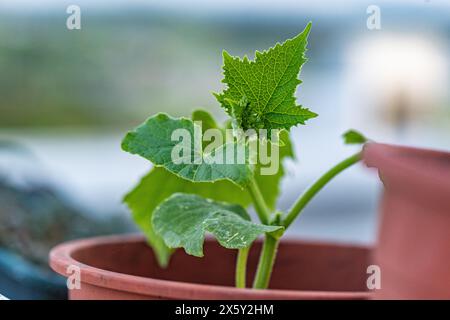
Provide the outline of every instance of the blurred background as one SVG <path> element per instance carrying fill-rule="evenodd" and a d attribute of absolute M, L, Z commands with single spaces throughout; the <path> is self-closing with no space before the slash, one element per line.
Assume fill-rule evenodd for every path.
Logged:
<path fill-rule="evenodd" d="M 341 143 L 340 134 L 349 128 L 355 128 L 377 141 L 450 150 L 450 98 L 449 89 L 450 59 L 450 2 L 445 0 L 379 1 L 352 0 L 340 1 L 217 1 L 59 0 L 1 0 L 0 5 L 0 293 L 12 298 L 33 298 L 64 297 L 64 282 L 46 268 L 47 251 L 55 244 L 65 240 L 92 235 L 136 231 L 128 212 L 121 202 L 122 197 L 150 167 L 147 161 L 121 151 L 120 142 L 126 132 L 154 113 L 162 111 L 181 116 L 199 107 L 207 108 L 220 119 L 226 118 L 211 93 L 222 89 L 221 53 L 224 48 L 233 55 L 249 55 L 299 33 L 309 20 L 314 22 L 309 42 L 308 60 L 300 76 L 303 81 L 297 93 L 299 103 L 318 113 L 319 117 L 291 131 L 299 159 L 287 163 L 288 172 L 283 182 L 283 192 L 278 207 L 286 210 L 301 191 L 325 170 L 355 150 Z M 381 189 L 376 174 L 361 165 L 350 169 L 335 180 L 312 202 L 289 232 L 292 237 L 370 244 L 375 241 L 377 222 L 377 204 Z M 81 8 L 81 30 L 67 30 L 67 7 L 74 4 Z M 379 28 L 372 28 L 373 8 L 379 9 Z"/>

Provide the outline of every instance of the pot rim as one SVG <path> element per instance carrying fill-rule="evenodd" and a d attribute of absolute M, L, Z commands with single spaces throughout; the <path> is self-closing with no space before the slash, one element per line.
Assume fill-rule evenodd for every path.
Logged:
<path fill-rule="evenodd" d="M 243 299 L 331 299 L 366 299 L 370 298 L 370 292 L 350 291 L 318 291 L 284 290 L 278 289 L 260 290 L 237 288 L 229 286 L 201 284 L 136 276 L 97 268 L 75 260 L 72 256 L 78 250 L 103 244 L 140 242 L 145 241 L 144 236 L 138 234 L 122 235 L 103 236 L 70 241 L 58 245 L 52 249 L 49 255 L 49 264 L 54 271 L 68 278 L 67 268 L 72 265 L 79 266 L 81 273 L 81 283 L 87 283 L 96 286 L 138 294 L 147 295 L 150 290 L 153 295 L 163 298 L 194 299 L 212 299 L 219 296 L 224 300 Z M 289 239 L 285 243 L 307 243 L 309 242 Z M 324 242 L 314 241 L 314 243 L 326 243 Z M 343 244 L 332 244 L 338 246 Z M 366 247 L 355 245 L 359 247 Z"/>
<path fill-rule="evenodd" d="M 447 172 L 439 166 L 433 166 L 424 171 L 416 161 L 407 157 L 414 156 L 419 156 L 430 159 L 433 158 L 437 159 L 441 158 L 450 160 L 450 152 L 402 146 L 371 142 L 364 145 L 363 152 L 363 160 L 366 166 L 376 168 L 382 173 L 386 173 L 390 176 L 395 178 L 406 179 L 411 182 L 415 182 L 422 185 L 426 183 L 436 188 L 433 190 L 440 190 L 443 194 L 447 194 L 450 189 L 450 170 Z"/>

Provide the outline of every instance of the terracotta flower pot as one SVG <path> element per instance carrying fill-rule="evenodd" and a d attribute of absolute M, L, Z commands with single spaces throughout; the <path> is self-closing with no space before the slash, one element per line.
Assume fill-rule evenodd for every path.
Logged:
<path fill-rule="evenodd" d="M 381 207 L 382 219 L 379 234 L 379 242 L 375 251 L 375 263 L 381 267 L 381 290 L 376 291 L 375 298 L 411 299 L 432 298 L 450 299 L 450 153 L 416 149 L 378 144 L 367 144 L 364 151 L 364 161 L 368 166 L 377 168 L 385 189 Z"/>
<path fill-rule="evenodd" d="M 270 290 L 237 289 L 232 287 L 234 283 L 234 268 L 236 251 L 222 248 L 215 241 L 207 240 L 205 244 L 205 258 L 198 258 L 186 255 L 182 250 L 178 250 L 172 258 L 169 268 L 163 269 L 158 267 L 151 249 L 140 236 L 114 236 L 75 241 L 56 246 L 50 254 L 50 265 L 57 272 L 67 277 L 67 266 L 74 265 L 80 268 L 81 289 L 71 289 L 68 296 L 72 299 L 367 299 L 370 293 L 366 292 L 366 269 L 370 262 L 370 249 L 363 247 L 296 241 L 289 240 L 281 243 Z M 249 255 L 249 281 L 254 274 L 260 243 L 255 243 Z"/>

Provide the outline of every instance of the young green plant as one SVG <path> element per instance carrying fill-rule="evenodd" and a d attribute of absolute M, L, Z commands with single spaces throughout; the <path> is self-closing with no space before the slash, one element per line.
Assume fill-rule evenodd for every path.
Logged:
<path fill-rule="evenodd" d="M 336 175 L 360 160 L 360 152 L 339 163 L 328 171 L 303 193 L 287 213 L 275 211 L 279 190 L 279 185 L 284 173 L 282 161 L 294 157 L 288 130 L 318 115 L 296 103 L 295 92 L 301 82 L 298 77 L 303 65 L 307 60 L 305 55 L 311 22 L 303 31 L 295 37 L 262 52 L 255 52 L 255 59 L 233 57 L 224 50 L 223 57 L 224 83 L 226 87 L 224 92 L 213 94 L 230 119 L 220 126 L 208 112 L 201 110 L 194 111 L 190 118 L 175 118 L 163 113 L 158 113 L 127 134 L 122 143 L 123 150 L 144 157 L 153 163 L 153 168 L 124 199 L 131 211 L 135 221 L 144 233 L 161 266 L 166 267 L 174 249 L 183 248 L 187 254 L 202 257 L 205 234 L 212 234 L 223 247 L 238 250 L 236 264 L 236 286 L 242 288 L 247 284 L 246 274 L 248 253 L 253 242 L 263 234 L 264 239 L 253 287 L 257 289 L 264 289 L 268 287 L 280 237 L 317 193 Z M 261 146 L 274 151 L 280 164 L 267 175 L 267 162 L 263 160 Z M 347 143 L 363 143 L 367 140 L 360 134 L 352 130 L 343 135 Z M 213 148 L 204 138 L 198 141 L 197 137 L 207 136 L 211 129 L 221 134 L 215 136 Z M 242 146 L 244 151 L 241 155 L 242 161 L 215 161 L 219 159 L 228 159 L 229 150 L 233 150 L 232 158 L 236 160 L 236 153 Z M 246 210 L 252 204 L 260 222 L 253 222 Z M 247 151 L 254 142 L 260 145 L 252 153 Z"/>

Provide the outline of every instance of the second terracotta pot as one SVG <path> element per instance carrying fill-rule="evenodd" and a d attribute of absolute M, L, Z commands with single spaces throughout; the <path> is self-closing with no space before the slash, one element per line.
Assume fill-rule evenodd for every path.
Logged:
<path fill-rule="evenodd" d="M 375 263 L 379 265 L 381 270 L 381 290 L 376 290 L 375 297 L 383 299 L 450 299 L 450 153 L 378 144 L 367 144 L 364 151 L 364 160 L 368 166 L 377 168 L 385 189 L 381 205 L 382 218 L 379 234 L 379 242 L 375 251 Z"/>

